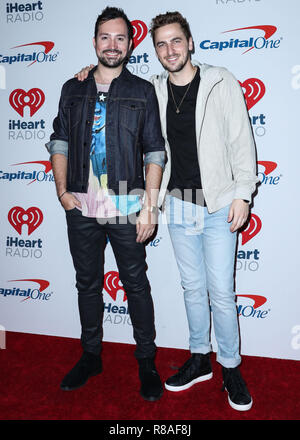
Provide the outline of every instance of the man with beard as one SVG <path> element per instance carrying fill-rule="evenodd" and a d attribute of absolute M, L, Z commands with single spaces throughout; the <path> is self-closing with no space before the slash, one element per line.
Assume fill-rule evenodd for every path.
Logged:
<path fill-rule="evenodd" d="M 158 104 L 153 86 L 148 82 L 131 74 L 124 66 L 133 45 L 133 27 L 122 9 L 107 7 L 98 18 L 95 27 L 94 46 L 99 63 L 82 83 L 73 78 L 66 82 L 62 89 L 58 114 L 53 123 L 54 132 L 46 146 L 50 153 L 58 198 L 66 213 L 70 249 L 76 274 L 83 354 L 80 359 L 62 381 L 61 390 L 74 390 L 85 384 L 89 377 L 102 372 L 101 350 L 103 307 L 102 289 L 104 277 L 104 250 L 108 237 L 115 256 L 121 280 L 126 292 L 136 346 L 135 355 L 138 361 L 141 384 L 140 393 L 144 399 L 152 401 L 159 399 L 162 394 L 162 385 L 154 363 L 156 350 L 153 305 L 146 270 L 144 242 L 153 234 L 157 218 L 157 196 L 164 164 L 165 149 L 160 127 Z M 143 154 L 146 174 L 144 183 L 143 170 Z"/>

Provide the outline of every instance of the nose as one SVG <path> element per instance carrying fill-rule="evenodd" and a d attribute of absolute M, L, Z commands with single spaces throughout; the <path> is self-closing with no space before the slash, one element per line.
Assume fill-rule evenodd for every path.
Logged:
<path fill-rule="evenodd" d="M 112 37 L 111 44 L 111 49 L 116 49 L 117 47 L 117 40 L 113 38 Z"/>
<path fill-rule="evenodd" d="M 174 49 L 172 43 L 168 43 L 167 46 L 167 56 L 170 56 L 174 54 Z"/>

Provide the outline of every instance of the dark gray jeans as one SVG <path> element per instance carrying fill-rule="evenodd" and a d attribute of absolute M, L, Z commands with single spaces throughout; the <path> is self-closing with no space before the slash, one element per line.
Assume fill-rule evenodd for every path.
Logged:
<path fill-rule="evenodd" d="M 81 337 L 81 342 L 84 350 L 96 354 L 100 353 L 103 333 L 102 327 L 103 313 L 103 298 L 102 291 L 104 276 L 104 252 L 108 236 L 118 267 L 120 279 L 126 292 L 130 317 L 133 327 L 133 335 L 137 345 L 135 353 L 136 358 L 154 357 L 156 349 L 154 341 L 155 337 L 154 316 L 153 303 L 150 291 L 150 287 L 146 273 L 145 250 L 144 244 L 136 242 L 136 226 L 128 221 L 124 224 L 124 216 L 121 222 L 117 218 L 117 224 L 107 223 L 99 224 L 95 218 L 83 217 L 79 209 L 75 208 L 66 212 L 70 250 L 76 274 L 76 285 L 78 292 L 78 299 L 80 318 L 82 330 Z"/>

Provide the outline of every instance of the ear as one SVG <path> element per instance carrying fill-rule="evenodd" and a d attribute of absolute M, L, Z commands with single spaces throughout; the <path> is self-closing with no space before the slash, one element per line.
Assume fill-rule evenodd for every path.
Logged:
<path fill-rule="evenodd" d="M 194 45 L 192 37 L 190 37 L 188 43 L 188 45 L 189 51 L 193 51 L 194 47 Z"/>
<path fill-rule="evenodd" d="M 131 39 L 130 39 L 128 47 L 129 50 L 134 50 L 132 48 L 133 44 L 133 40 Z"/>
<path fill-rule="evenodd" d="M 96 44 L 95 37 L 93 37 L 93 44 L 94 48 L 96 48 Z"/>

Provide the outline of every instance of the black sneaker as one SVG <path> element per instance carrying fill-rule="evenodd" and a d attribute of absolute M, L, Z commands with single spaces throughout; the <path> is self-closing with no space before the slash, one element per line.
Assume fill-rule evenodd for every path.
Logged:
<path fill-rule="evenodd" d="M 201 382 L 211 379 L 213 376 L 209 353 L 207 354 L 193 353 L 190 359 L 187 360 L 182 367 L 180 367 L 177 373 L 169 378 L 165 381 L 165 386 L 167 390 L 175 392 L 185 390 L 191 387 L 195 384 Z"/>
<path fill-rule="evenodd" d="M 154 359 L 152 358 L 145 358 L 143 359 L 138 359 L 139 367 L 139 375 L 141 383 L 141 387 L 140 392 L 141 396 L 146 400 L 151 401 L 156 401 L 161 397 L 163 393 L 163 389 L 159 374 L 158 373 L 155 366 Z"/>
<path fill-rule="evenodd" d="M 226 390 L 228 394 L 228 401 L 231 407 L 236 410 L 241 411 L 245 411 L 249 410 L 252 406 L 253 401 L 244 381 L 242 377 L 238 367 L 234 368 L 228 368 L 222 367 L 223 381 L 223 386 L 222 391 Z"/>
<path fill-rule="evenodd" d="M 87 381 L 89 377 L 94 376 L 102 372 L 102 364 L 101 359 L 99 355 L 98 356 L 88 352 L 84 352 L 81 358 L 77 363 L 64 378 L 61 383 L 60 388 L 65 391 L 74 390 L 84 385 Z"/>

